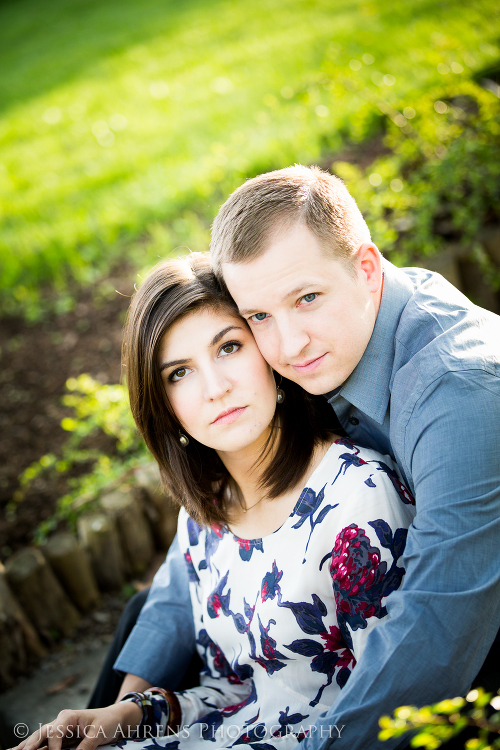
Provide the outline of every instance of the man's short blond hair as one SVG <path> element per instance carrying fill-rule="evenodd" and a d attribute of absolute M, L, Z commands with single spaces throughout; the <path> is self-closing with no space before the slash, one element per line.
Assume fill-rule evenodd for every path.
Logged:
<path fill-rule="evenodd" d="M 257 257 L 264 252 L 278 232 L 287 230 L 297 224 L 303 224 L 316 236 L 325 250 L 351 268 L 353 256 L 362 244 L 371 241 L 369 229 L 356 203 L 341 180 L 337 177 L 318 168 L 296 165 L 287 168 L 263 174 L 247 181 L 236 190 L 223 205 L 213 223 L 211 245 L 212 264 L 216 275 L 222 277 L 222 263 L 244 263 Z"/>

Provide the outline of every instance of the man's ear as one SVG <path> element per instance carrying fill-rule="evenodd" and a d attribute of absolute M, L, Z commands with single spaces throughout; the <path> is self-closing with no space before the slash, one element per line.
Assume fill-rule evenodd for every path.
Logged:
<path fill-rule="evenodd" d="M 378 249 L 375 244 L 371 243 L 363 243 L 357 251 L 358 261 L 358 268 L 364 276 L 372 294 L 377 294 L 381 291 L 382 283 L 382 257 Z"/>

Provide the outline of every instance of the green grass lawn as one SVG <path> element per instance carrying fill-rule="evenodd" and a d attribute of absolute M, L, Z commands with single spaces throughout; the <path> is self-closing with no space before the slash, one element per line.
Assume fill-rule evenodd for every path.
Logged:
<path fill-rule="evenodd" d="M 0 281 L 4 310 L 22 309 L 35 316 L 37 290 L 47 282 L 64 289 L 68 279 L 89 283 L 102 276 L 122 256 L 141 266 L 181 245 L 206 249 L 209 224 L 228 193 L 248 176 L 295 162 L 312 163 L 326 153 L 336 153 L 347 141 L 361 141 L 380 129 L 380 110 L 356 91 L 363 86 L 397 109 L 411 108 L 424 93 L 463 79 L 497 59 L 500 16 L 495 0 L 460 1 L 400 0 L 210 0 L 51 0 L 12 0 L 0 6 Z"/>

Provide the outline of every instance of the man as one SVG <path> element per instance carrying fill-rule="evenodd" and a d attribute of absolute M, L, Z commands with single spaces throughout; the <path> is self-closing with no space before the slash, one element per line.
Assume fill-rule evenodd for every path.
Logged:
<path fill-rule="evenodd" d="M 301 745 L 307 750 L 339 744 L 353 750 L 396 747 L 397 742 L 378 744 L 378 717 L 403 704 L 424 704 L 467 692 L 499 630 L 500 618 L 500 318 L 473 305 L 439 275 L 420 269 L 398 269 L 380 257 L 358 208 L 341 181 L 317 169 L 298 166 L 260 176 L 244 184 L 225 203 L 214 222 L 211 248 L 215 270 L 222 278 L 250 326 L 262 354 L 279 374 L 300 384 L 307 392 L 325 395 L 350 439 L 393 456 L 416 502 L 417 515 L 409 532 L 403 563 L 406 570 L 404 585 L 386 601 L 390 618 L 371 632 L 365 651 L 341 695 Z M 123 689 L 142 690 L 155 681 L 172 688 L 194 649 L 192 628 L 189 623 L 187 579 L 176 544 L 115 668 L 128 673 Z M 339 738 L 332 726 L 344 727 Z"/>

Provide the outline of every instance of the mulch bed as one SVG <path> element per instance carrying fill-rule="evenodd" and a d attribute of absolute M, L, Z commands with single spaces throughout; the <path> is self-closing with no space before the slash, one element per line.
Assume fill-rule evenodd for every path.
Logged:
<path fill-rule="evenodd" d="M 18 507 L 14 519 L 6 517 L 4 510 L 18 486 L 18 477 L 31 463 L 39 459 L 44 453 L 57 451 L 69 435 L 59 426 L 62 418 L 71 412 L 61 404 L 67 379 L 86 372 L 103 383 L 118 383 L 121 376 L 120 356 L 122 331 L 129 298 L 121 295 L 133 292 L 134 274 L 108 279 L 106 285 L 107 293 L 96 295 L 93 289 L 81 293 L 74 311 L 63 315 L 52 315 L 42 322 L 29 326 L 23 319 L 3 318 L 0 329 L 0 492 L 0 559 L 4 560 L 16 549 L 30 543 L 34 529 L 53 513 L 58 497 L 64 493 L 63 479 L 49 481 L 39 478 Z"/>

